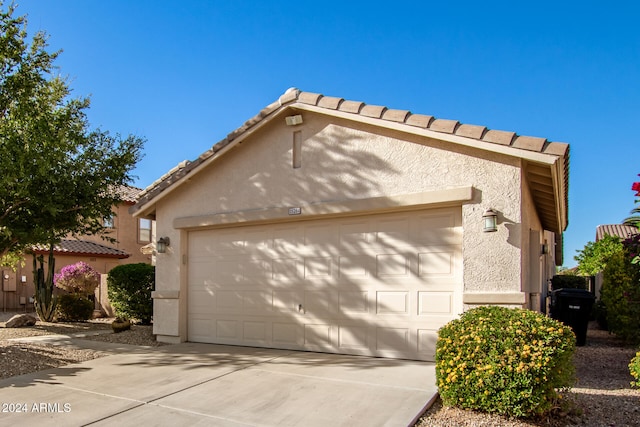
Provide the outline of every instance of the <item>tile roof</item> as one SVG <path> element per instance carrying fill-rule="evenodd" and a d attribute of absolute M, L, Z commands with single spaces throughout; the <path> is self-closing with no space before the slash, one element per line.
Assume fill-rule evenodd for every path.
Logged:
<path fill-rule="evenodd" d="M 629 225 L 617 224 L 610 224 L 606 225 L 599 225 L 596 230 L 596 241 L 600 240 L 606 235 L 616 236 L 625 239 L 634 235 L 640 234 L 640 230 L 637 228 Z"/>
<path fill-rule="evenodd" d="M 464 139 L 470 145 L 485 143 L 516 149 L 523 153 L 527 152 L 544 154 L 562 158 L 561 167 L 562 200 L 547 203 L 550 192 L 555 201 L 553 180 L 546 171 L 541 178 L 540 169 L 532 171 L 535 179 L 543 179 L 542 184 L 538 181 L 531 185 L 534 192 L 539 188 L 540 198 L 547 214 L 540 214 L 550 219 L 545 221 L 548 229 L 558 232 L 563 232 L 567 224 L 569 149 L 569 144 L 558 142 L 551 142 L 546 139 L 519 135 L 514 132 L 489 129 L 483 126 L 462 124 L 455 120 L 438 119 L 432 116 L 412 113 L 406 110 L 390 109 L 384 106 L 369 105 L 359 101 L 346 100 L 342 98 L 325 96 L 317 93 L 304 92 L 291 87 L 276 101 L 266 107 L 193 161 L 184 160 L 149 186 L 139 194 L 138 203 L 130 209 L 133 214 L 146 204 L 246 132 L 251 130 L 264 120 L 287 108 L 341 114 L 345 117 L 350 116 L 378 120 L 380 124 L 391 123 L 402 126 L 408 131 L 419 129 L 458 137 L 457 141 Z M 557 206 L 561 206 L 559 215 Z"/>
<path fill-rule="evenodd" d="M 143 190 L 139 188 L 127 185 L 121 185 L 116 188 L 116 192 L 125 203 L 136 204 L 139 195 Z"/>
<path fill-rule="evenodd" d="M 54 246 L 54 254 L 61 255 L 74 255 L 103 257 L 123 259 L 131 256 L 127 252 L 114 248 L 90 241 L 80 240 L 62 240 L 60 243 Z M 33 252 L 38 253 L 48 253 L 49 248 L 45 245 L 37 245 L 33 247 Z"/>

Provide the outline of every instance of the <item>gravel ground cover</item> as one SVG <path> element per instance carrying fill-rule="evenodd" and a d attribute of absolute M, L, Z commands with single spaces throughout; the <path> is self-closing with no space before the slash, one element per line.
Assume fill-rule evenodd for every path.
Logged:
<path fill-rule="evenodd" d="M 67 347 L 10 341 L 10 339 L 59 334 L 64 335 L 83 335 L 82 339 L 133 345 L 150 346 L 164 345 L 156 341 L 151 326 L 133 325 L 131 330 L 114 334 L 109 323 L 114 319 L 98 319 L 88 322 L 61 323 L 37 322 L 35 326 L 18 328 L 4 328 L 4 324 L 14 313 L 0 313 L 0 380 L 16 376 L 93 359 L 107 355 L 109 353 L 86 349 L 72 349 Z"/>
<path fill-rule="evenodd" d="M 564 405 L 543 418 L 530 420 L 516 420 L 498 416 L 444 407 L 439 399 L 434 404 L 414 426 L 418 427 L 473 426 L 494 427 L 550 426 L 554 427 L 577 426 L 640 426 L 640 390 L 630 388 L 632 378 L 627 367 L 637 349 L 625 345 L 607 332 L 597 329 L 593 323 L 588 331 L 587 346 L 577 347 L 574 360 L 577 374 L 577 383 L 571 391 L 563 395 Z M 151 326 L 133 325 L 131 330 L 116 334 L 111 331 L 110 322 L 114 319 L 102 319 L 81 323 L 53 323 L 39 322 L 33 327 L 12 329 L 4 328 L 4 322 L 11 316 L 0 312 L 0 379 L 102 357 L 107 354 L 92 350 L 78 350 L 57 346 L 22 343 L 8 340 L 13 338 L 57 334 L 83 334 L 85 339 L 122 344 L 153 346 L 163 345 L 155 340 Z"/>

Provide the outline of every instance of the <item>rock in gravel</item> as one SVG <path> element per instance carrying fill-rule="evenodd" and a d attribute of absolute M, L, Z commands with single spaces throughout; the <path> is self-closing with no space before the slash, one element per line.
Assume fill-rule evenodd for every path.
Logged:
<path fill-rule="evenodd" d="M 15 315 L 8 320 L 5 324 L 5 328 L 18 328 L 28 326 L 35 326 L 37 319 L 31 315 L 25 314 L 18 314 L 20 315 Z"/>

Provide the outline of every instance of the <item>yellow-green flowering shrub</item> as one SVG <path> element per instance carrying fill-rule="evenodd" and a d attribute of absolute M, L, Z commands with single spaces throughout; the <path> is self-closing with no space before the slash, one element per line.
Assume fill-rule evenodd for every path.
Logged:
<path fill-rule="evenodd" d="M 640 351 L 638 351 L 635 356 L 631 361 L 629 365 L 630 372 L 631 374 L 635 379 L 635 381 L 632 381 L 630 385 L 640 388 Z"/>
<path fill-rule="evenodd" d="M 547 412 L 558 398 L 558 390 L 570 387 L 575 380 L 575 371 L 572 361 L 575 345 L 575 336 L 570 328 L 539 313 L 527 310 L 492 306 L 475 308 L 466 312 L 458 319 L 452 321 L 440 329 L 436 349 L 436 376 L 440 395 L 445 405 L 517 417 L 527 417 Z"/>

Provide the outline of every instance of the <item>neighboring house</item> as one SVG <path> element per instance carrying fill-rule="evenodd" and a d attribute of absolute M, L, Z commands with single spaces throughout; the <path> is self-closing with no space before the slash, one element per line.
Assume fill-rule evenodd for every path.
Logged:
<path fill-rule="evenodd" d="M 607 235 L 618 237 L 623 240 L 638 234 L 640 234 L 640 232 L 637 227 L 621 224 L 608 224 L 606 225 L 599 225 L 596 229 L 596 242 L 600 240 Z M 593 284 L 595 281 L 595 289 L 592 290 L 597 298 L 599 299 L 602 286 L 603 276 L 602 272 L 600 272 L 595 276 L 595 280 L 591 279 Z"/>
<path fill-rule="evenodd" d="M 123 185 L 120 189 L 123 203 L 113 208 L 113 215 L 109 218 L 105 218 L 105 225 L 109 225 L 106 235 L 117 240 L 115 243 L 108 242 L 97 235 L 91 236 L 87 235 L 77 239 L 70 236 L 54 247 L 56 273 L 63 267 L 80 261 L 84 261 L 101 274 L 106 274 L 115 266 L 123 264 L 144 262 L 151 263 L 151 255 L 141 253 L 140 248 L 149 244 L 152 240 L 154 223 L 150 220 L 145 218 L 134 218 L 129 212 L 129 208 L 134 205 L 141 189 Z M 0 309 L 7 310 L 33 309 L 34 286 L 33 277 L 33 256 L 28 254 L 24 259 L 24 266 L 18 266 L 15 272 L 10 269 L 3 270 L 2 285 L 2 297 L 0 301 Z M 97 303 L 103 311 L 109 312 L 108 301 L 106 297 L 106 284 L 102 284 L 101 288 L 96 291 Z M 36 255 L 45 255 L 45 261 L 48 254 L 48 247 L 41 245 L 34 247 Z"/>
<path fill-rule="evenodd" d="M 166 253 L 157 254 L 154 300 L 154 333 L 164 342 L 190 341 L 414 359 L 433 360 L 438 329 L 470 307 L 489 303 L 540 310 L 554 266 L 562 263 L 562 234 L 567 224 L 568 145 L 428 116 L 292 89 L 192 162 L 182 162 L 140 194 L 139 201 L 131 210 L 134 217 L 156 219 L 158 237 L 170 239 Z M 490 210 L 497 212 L 497 232 L 483 232 L 484 215 Z"/>

